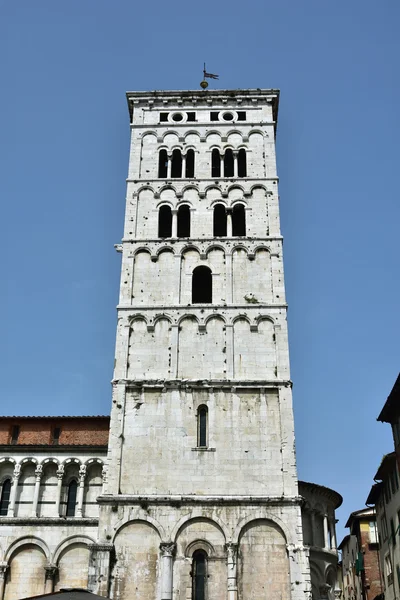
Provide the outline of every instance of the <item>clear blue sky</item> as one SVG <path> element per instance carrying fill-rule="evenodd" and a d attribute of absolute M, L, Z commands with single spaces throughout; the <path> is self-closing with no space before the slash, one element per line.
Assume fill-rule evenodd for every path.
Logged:
<path fill-rule="evenodd" d="M 2 61 L 0 105 L 1 226 L 3 292 L 0 297 L 2 322 L 1 405 L 2 414 L 105 414 L 109 413 L 120 259 L 112 247 L 122 236 L 129 135 L 125 90 L 197 89 L 205 60 L 210 71 L 220 74 L 220 88 L 274 87 L 281 89 L 278 134 L 278 161 L 287 286 L 299 477 L 335 488 L 344 496 L 344 506 L 339 512 L 342 527 L 349 512 L 363 506 L 381 456 L 392 448 L 390 428 L 375 421 L 399 371 L 399 107 L 400 5 L 398 0 L 274 1 L 139 2 L 131 0 L 0 0 L 0 50 Z"/>

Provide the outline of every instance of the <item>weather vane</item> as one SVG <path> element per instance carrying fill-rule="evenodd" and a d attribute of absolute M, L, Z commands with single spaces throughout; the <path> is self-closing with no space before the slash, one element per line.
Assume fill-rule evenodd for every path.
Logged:
<path fill-rule="evenodd" d="M 206 64 L 204 63 L 203 75 L 203 79 L 200 84 L 201 87 L 205 90 L 208 86 L 209 85 L 207 81 L 206 80 L 207 78 L 212 79 L 218 80 L 219 79 L 219 75 L 214 74 L 206 72 Z"/>

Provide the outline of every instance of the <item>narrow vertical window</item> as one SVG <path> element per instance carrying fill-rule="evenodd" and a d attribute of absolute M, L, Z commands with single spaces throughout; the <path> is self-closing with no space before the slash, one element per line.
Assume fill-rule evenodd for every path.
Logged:
<path fill-rule="evenodd" d="M 247 169 L 246 156 L 246 152 L 244 148 L 241 148 L 238 153 L 238 177 L 247 177 Z"/>
<path fill-rule="evenodd" d="M 171 207 L 167 205 L 162 205 L 159 210 L 158 231 L 158 237 L 163 238 L 171 237 L 172 233 L 172 216 Z"/>
<path fill-rule="evenodd" d="M 168 157 L 167 152 L 165 149 L 161 149 L 159 153 L 159 157 L 158 176 L 160 178 L 166 178 L 167 176 L 168 162 Z"/>
<path fill-rule="evenodd" d="M 52 444 L 54 445 L 58 445 L 61 431 L 61 428 L 59 427 L 54 427 L 52 437 Z"/>
<path fill-rule="evenodd" d="M 233 207 L 232 216 L 232 232 L 233 236 L 245 236 L 246 234 L 245 212 L 245 208 L 242 204 L 238 204 Z"/>
<path fill-rule="evenodd" d="M 208 414 L 208 410 L 207 406 L 203 405 L 199 407 L 198 412 L 198 447 L 207 447 L 208 443 L 207 442 L 207 428 Z"/>
<path fill-rule="evenodd" d="M 234 175 L 234 161 L 233 154 L 232 150 L 229 148 L 225 151 L 224 158 L 224 177 L 233 177 Z"/>
<path fill-rule="evenodd" d="M 214 216 L 213 227 L 213 233 L 214 237 L 221 236 L 227 236 L 227 218 L 226 209 L 223 204 L 216 204 L 214 207 L 214 211 L 213 218 Z"/>
<path fill-rule="evenodd" d="M 188 178 L 193 178 L 195 175 L 195 154 L 193 149 L 189 149 L 186 154 L 186 168 L 185 177 Z"/>
<path fill-rule="evenodd" d="M 11 486 L 11 479 L 7 479 L 3 482 L 2 487 L 0 501 L 0 516 L 7 516 L 9 503 L 10 502 Z"/>
<path fill-rule="evenodd" d="M 182 176 L 182 159 L 181 152 L 179 149 L 175 149 L 172 154 L 172 158 L 171 175 L 172 178 L 181 178 Z"/>
<path fill-rule="evenodd" d="M 66 515 L 67 517 L 71 516 L 75 516 L 76 503 L 77 495 L 77 481 L 73 480 L 69 483 L 67 497 Z"/>
<path fill-rule="evenodd" d="M 201 550 L 197 550 L 193 555 L 192 570 L 192 600 L 206 600 L 206 578 L 207 556 L 205 552 Z"/>
<path fill-rule="evenodd" d="M 186 205 L 181 205 L 178 210 L 178 214 L 177 233 L 178 237 L 190 237 L 190 208 Z"/>
<path fill-rule="evenodd" d="M 12 428 L 11 435 L 11 444 L 17 444 L 20 432 L 20 428 L 18 425 L 14 425 Z"/>
<path fill-rule="evenodd" d="M 214 148 L 212 151 L 212 177 L 220 177 L 221 175 L 221 162 L 220 153 L 218 149 Z"/>
<path fill-rule="evenodd" d="M 199 266 L 194 269 L 192 279 L 192 303 L 212 303 L 212 275 L 211 271 L 208 267 L 204 266 Z"/>

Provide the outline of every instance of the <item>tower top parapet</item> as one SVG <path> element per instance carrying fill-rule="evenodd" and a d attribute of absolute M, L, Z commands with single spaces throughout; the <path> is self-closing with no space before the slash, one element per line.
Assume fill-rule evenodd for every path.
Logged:
<path fill-rule="evenodd" d="M 145 106 L 157 108 L 164 107 L 165 109 L 169 105 L 202 106 L 223 106 L 233 102 L 244 106 L 248 105 L 255 106 L 258 104 L 272 104 L 274 121 L 277 123 L 279 98 L 280 93 L 279 89 L 268 89 L 253 88 L 249 89 L 221 90 L 173 90 L 167 91 L 163 90 L 145 91 L 128 91 L 126 94 L 131 121 L 133 113 L 134 106 Z"/>

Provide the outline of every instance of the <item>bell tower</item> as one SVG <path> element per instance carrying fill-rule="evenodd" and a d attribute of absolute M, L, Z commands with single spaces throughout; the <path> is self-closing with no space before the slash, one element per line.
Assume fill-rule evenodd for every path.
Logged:
<path fill-rule="evenodd" d="M 284 280 L 275 152 L 279 91 L 271 89 L 132 92 L 127 93 L 131 130 L 131 140 L 124 233 L 121 245 L 122 263 L 106 491 L 100 498 L 99 542 L 94 570 L 97 592 L 115 598 L 145 600 L 304 600 L 310 593 L 308 557 L 303 546 L 295 455 Z"/>

